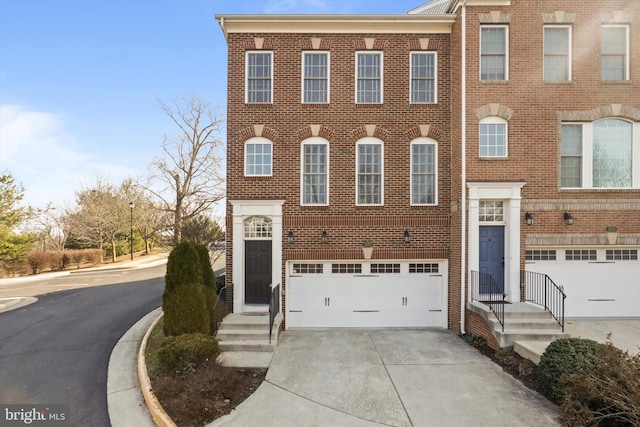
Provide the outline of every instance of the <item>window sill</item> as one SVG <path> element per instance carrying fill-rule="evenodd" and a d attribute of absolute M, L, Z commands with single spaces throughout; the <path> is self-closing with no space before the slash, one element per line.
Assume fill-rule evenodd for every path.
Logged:
<path fill-rule="evenodd" d="M 480 80 L 478 81 L 482 84 L 505 84 L 509 83 L 509 80 Z"/>
<path fill-rule="evenodd" d="M 509 158 L 508 156 L 502 157 L 491 157 L 487 156 L 487 157 L 480 156 L 479 155 L 477 159 L 481 161 L 505 161 L 509 160 Z"/>
<path fill-rule="evenodd" d="M 327 211 L 329 209 L 329 205 L 300 205 L 301 209 L 304 210 Z"/>
<path fill-rule="evenodd" d="M 599 193 L 640 193 L 640 188 L 560 188 L 559 191 L 563 193 L 569 193 L 573 192 L 580 193 L 588 192 Z"/>
<path fill-rule="evenodd" d="M 605 85 L 631 85 L 633 81 L 629 80 L 602 80 L 601 83 Z"/>
<path fill-rule="evenodd" d="M 543 80 L 543 84 L 554 85 L 570 85 L 576 83 L 572 80 L 568 80 L 552 81 Z"/>

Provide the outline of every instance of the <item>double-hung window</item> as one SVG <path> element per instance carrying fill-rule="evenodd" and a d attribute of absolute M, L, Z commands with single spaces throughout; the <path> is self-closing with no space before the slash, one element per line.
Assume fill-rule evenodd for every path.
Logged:
<path fill-rule="evenodd" d="M 303 86 L 302 90 L 303 96 L 302 103 L 329 103 L 329 52 L 303 52 Z"/>
<path fill-rule="evenodd" d="M 481 31 L 480 38 L 480 80 L 508 80 L 508 26 L 482 26 L 480 30 Z"/>
<path fill-rule="evenodd" d="M 582 159 L 583 155 L 582 140 L 582 125 L 578 124 L 563 124 L 561 128 L 561 187 L 566 188 L 578 188 L 582 186 Z"/>
<path fill-rule="evenodd" d="M 302 199 L 301 201 L 303 205 L 324 205 L 328 204 L 328 181 L 329 161 L 328 142 L 321 138 L 315 137 L 307 140 L 302 143 L 301 163 L 302 177 Z"/>
<path fill-rule="evenodd" d="M 629 65 L 628 60 L 629 56 L 628 51 L 628 26 L 603 26 L 601 38 L 601 76 L 602 80 L 615 81 L 628 80 L 629 72 L 628 71 Z"/>
<path fill-rule="evenodd" d="M 410 95 L 411 103 L 436 103 L 436 98 L 437 78 L 436 57 L 436 53 L 415 52 L 411 54 L 411 93 Z"/>
<path fill-rule="evenodd" d="M 248 140 L 245 144 L 245 176 L 272 176 L 272 143 L 268 139 L 260 137 L 255 137 Z"/>
<path fill-rule="evenodd" d="M 595 122 L 585 123 L 566 123 L 561 125 L 561 145 L 560 150 L 561 156 L 560 185 L 564 188 L 640 188 L 640 139 L 638 135 L 640 128 L 640 124 L 616 118 L 606 118 Z"/>
<path fill-rule="evenodd" d="M 479 157 L 508 157 L 507 147 L 508 138 L 507 131 L 507 121 L 499 117 L 488 117 L 481 120 L 479 126 Z"/>
<path fill-rule="evenodd" d="M 381 52 L 356 52 L 356 103 L 383 103 L 383 56 Z"/>
<path fill-rule="evenodd" d="M 411 147 L 411 205 L 433 205 L 437 204 L 437 143 L 429 138 L 418 138 L 412 142 Z"/>
<path fill-rule="evenodd" d="M 273 56 L 271 52 L 246 52 L 246 103 L 272 103 L 273 78 Z"/>
<path fill-rule="evenodd" d="M 362 139 L 357 144 L 356 157 L 357 186 L 356 193 L 356 205 L 383 205 L 383 144 L 379 139 L 372 137 L 367 137 Z"/>
<path fill-rule="evenodd" d="M 571 80 L 571 26 L 544 26 L 544 81 L 567 81 Z"/>

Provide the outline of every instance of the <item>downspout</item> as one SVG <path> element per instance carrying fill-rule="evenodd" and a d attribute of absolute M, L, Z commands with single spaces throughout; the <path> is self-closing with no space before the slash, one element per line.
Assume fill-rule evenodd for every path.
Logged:
<path fill-rule="evenodd" d="M 461 104 L 461 168 L 461 274 L 460 293 L 461 297 L 460 330 L 463 336 L 465 333 L 465 315 L 466 309 L 465 305 L 466 299 L 465 287 L 466 267 L 466 173 L 466 0 L 462 0 L 462 4 L 461 21 L 462 19 L 461 36 L 462 41 L 461 46 L 461 70 L 462 74 L 461 79 L 461 92 L 462 97 Z"/>

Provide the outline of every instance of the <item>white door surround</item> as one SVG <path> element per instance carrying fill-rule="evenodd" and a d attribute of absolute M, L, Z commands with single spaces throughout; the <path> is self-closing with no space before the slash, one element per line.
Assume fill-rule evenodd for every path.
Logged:
<path fill-rule="evenodd" d="M 467 182 L 468 196 L 468 277 L 471 277 L 470 271 L 479 271 L 479 257 L 480 233 L 479 206 L 481 200 L 500 200 L 504 202 L 505 250 L 504 278 L 506 298 L 508 302 L 520 302 L 520 244 L 521 190 L 525 183 L 521 182 Z M 470 302 L 470 286 L 468 299 Z"/>
<path fill-rule="evenodd" d="M 244 285 L 245 273 L 244 268 L 245 252 L 245 242 L 244 224 L 245 220 L 253 216 L 264 216 L 270 218 L 272 222 L 272 273 L 273 287 L 280 283 L 282 275 L 282 206 L 286 200 L 281 199 L 273 200 L 233 200 L 229 201 L 233 208 L 232 237 L 232 272 L 233 294 L 233 312 L 238 313 L 255 310 L 255 307 L 245 305 Z"/>

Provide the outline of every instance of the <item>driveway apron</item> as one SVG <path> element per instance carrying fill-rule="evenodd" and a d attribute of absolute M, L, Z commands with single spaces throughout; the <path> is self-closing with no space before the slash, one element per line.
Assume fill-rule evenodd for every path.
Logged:
<path fill-rule="evenodd" d="M 310 426 L 509 426 L 557 426 L 558 408 L 508 375 L 451 331 L 440 329 L 357 329 L 309 330 L 286 330 L 281 335 L 265 381 L 256 392 L 230 415 L 216 421 L 213 425 Z"/>

